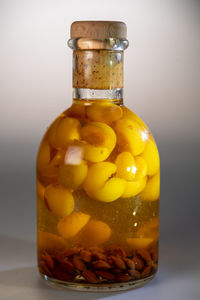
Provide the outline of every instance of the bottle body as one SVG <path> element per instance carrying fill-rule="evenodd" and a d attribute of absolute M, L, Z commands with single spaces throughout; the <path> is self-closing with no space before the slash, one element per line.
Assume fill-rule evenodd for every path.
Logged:
<path fill-rule="evenodd" d="M 139 117 L 124 106 L 121 100 L 84 100 L 76 99 L 70 108 L 59 116 L 46 132 L 39 149 L 37 161 L 37 197 L 38 219 L 38 260 L 39 270 L 43 277 L 49 280 L 76 288 L 105 289 L 122 289 L 142 284 L 156 273 L 158 260 L 159 212 L 159 196 L 160 176 L 159 155 L 154 139 L 148 128 Z"/>

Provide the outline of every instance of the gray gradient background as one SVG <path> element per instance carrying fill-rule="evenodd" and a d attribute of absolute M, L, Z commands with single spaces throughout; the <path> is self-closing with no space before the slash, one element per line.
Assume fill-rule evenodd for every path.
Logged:
<path fill-rule="evenodd" d="M 0 0 L 0 99 L 1 103 L 0 132 L 0 190 L 1 194 L 0 223 L 0 299 L 49 299 L 113 299 L 177 299 L 200 299 L 200 232 L 200 198 L 199 194 L 200 142 L 200 16 L 200 1 L 190 0 L 145 0 L 102 1 L 26 0 Z M 52 120 L 71 103 L 71 50 L 66 47 L 71 22 L 79 19 L 94 19 L 121 20 L 127 22 L 130 45 L 125 54 L 125 103 L 145 120 L 152 130 L 157 141 L 161 158 L 161 187 L 160 268 L 157 277 L 144 288 L 119 294 L 84 294 L 54 290 L 49 288 L 40 280 L 36 270 L 35 241 L 35 159 L 38 145 L 45 130 Z"/>

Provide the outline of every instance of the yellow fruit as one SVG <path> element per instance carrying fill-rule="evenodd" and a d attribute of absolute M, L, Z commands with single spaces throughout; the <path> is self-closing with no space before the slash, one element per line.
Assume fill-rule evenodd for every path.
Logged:
<path fill-rule="evenodd" d="M 84 187 L 86 191 L 93 191 L 98 189 L 102 187 L 106 181 L 110 178 L 110 176 L 116 172 L 116 165 L 112 163 L 108 162 L 99 162 L 101 163 L 97 163 L 90 166 L 88 170 L 88 174 L 86 179 L 84 183 Z"/>
<path fill-rule="evenodd" d="M 87 175 L 88 167 L 85 161 L 82 161 L 81 163 L 77 165 L 67 164 L 60 166 L 58 173 L 58 180 L 60 184 L 69 189 L 75 190 L 82 184 L 85 179 Z"/>
<path fill-rule="evenodd" d="M 125 188 L 124 192 L 121 197 L 124 198 L 132 197 L 138 195 L 145 187 L 147 179 L 148 178 L 144 177 L 140 180 L 136 181 L 126 181 Z"/>
<path fill-rule="evenodd" d="M 71 192 L 61 186 L 57 185 L 50 185 L 46 188 L 44 196 L 45 198 L 45 202 L 49 210 L 54 214 L 59 217 L 64 217 L 70 214 L 71 214 L 74 209 L 74 199 Z"/>
<path fill-rule="evenodd" d="M 79 211 L 80 212 L 74 212 L 70 215 L 62 219 L 58 222 L 57 229 L 60 235 L 66 239 L 71 238 L 74 236 L 86 225 L 90 218 L 90 216 L 86 214 Z"/>
<path fill-rule="evenodd" d="M 98 190 L 91 192 L 92 197 L 97 200 L 104 202 L 111 202 L 116 200 L 121 197 L 124 191 L 126 182 L 123 179 L 119 178 L 111 178 L 105 183 L 103 187 Z"/>
<path fill-rule="evenodd" d="M 135 121 L 130 119 L 121 119 L 116 122 L 115 127 L 116 132 L 117 136 L 117 143 L 119 147 L 120 151 L 126 151 L 131 152 L 132 155 L 136 156 L 140 154 L 144 151 L 145 145 L 148 138 L 148 131 L 141 126 Z"/>
<path fill-rule="evenodd" d="M 136 181 L 141 179 L 147 175 L 147 166 L 146 162 L 142 157 L 138 156 L 135 159 L 136 168 L 135 179 Z"/>
<path fill-rule="evenodd" d="M 50 147 L 47 141 L 43 141 L 40 146 L 37 158 L 37 168 L 39 172 L 42 172 L 45 167 L 49 164 L 50 160 Z"/>
<path fill-rule="evenodd" d="M 135 121 L 140 125 L 146 129 L 148 130 L 148 128 L 144 122 L 133 112 L 126 107 L 123 106 L 123 119 L 130 119 Z"/>
<path fill-rule="evenodd" d="M 41 184 L 39 180 L 37 178 L 36 187 L 38 197 L 42 200 L 44 200 L 45 187 Z"/>
<path fill-rule="evenodd" d="M 61 164 L 63 164 L 64 157 L 63 153 L 57 152 L 47 167 L 43 170 L 46 176 L 48 177 L 52 177 L 56 178 L 58 173 L 58 170 Z"/>
<path fill-rule="evenodd" d="M 140 195 L 140 199 L 143 201 L 155 201 L 159 199 L 160 191 L 160 174 L 157 174 L 152 177 L 151 176 L 148 180 L 145 188 Z"/>
<path fill-rule="evenodd" d="M 134 158 L 130 152 L 121 152 L 117 157 L 115 161 L 115 163 L 117 167 L 117 171 L 116 176 L 126 179 L 127 181 L 131 181 L 134 180 L 136 172 L 136 163 Z"/>
<path fill-rule="evenodd" d="M 143 158 L 139 157 L 139 156 L 134 159 L 134 158 L 130 152 L 123 152 L 118 155 L 116 160 L 115 163 L 117 167 L 117 176 L 126 179 L 125 188 L 124 192 L 122 195 L 123 198 L 132 197 L 138 195 L 144 188 L 145 187 L 147 178 L 146 177 L 147 167 L 146 163 Z"/>
<path fill-rule="evenodd" d="M 111 230 L 109 226 L 105 223 L 101 221 L 95 220 L 90 220 L 86 225 L 81 231 L 78 236 L 78 243 L 83 246 L 83 245 L 88 247 L 101 245 L 102 244 L 106 242 L 110 237 L 111 233 Z"/>
<path fill-rule="evenodd" d="M 117 147 L 115 147 L 112 152 L 111 152 L 109 156 L 106 160 L 106 161 L 111 162 L 115 162 L 115 161 L 117 157 L 120 153 L 118 151 Z"/>
<path fill-rule="evenodd" d="M 38 231 L 37 238 L 38 247 L 39 251 L 47 251 L 47 252 L 52 254 L 57 252 L 61 252 L 65 251 L 68 245 L 66 241 L 61 237 L 59 236 L 48 232 Z"/>
<path fill-rule="evenodd" d="M 103 123 L 97 122 L 91 122 L 83 126 L 80 133 L 81 133 L 81 137 L 83 141 L 82 145 L 84 149 L 84 158 L 92 162 L 98 162 L 106 159 L 110 154 L 114 148 L 116 143 L 116 137 L 115 133 L 111 127 Z"/>
<path fill-rule="evenodd" d="M 98 147 L 99 146 L 105 147 L 112 151 L 116 143 L 116 137 L 115 133 L 111 127 L 106 124 L 99 122 L 90 122 L 83 126 L 81 130 L 81 138 L 90 144 Z"/>
<path fill-rule="evenodd" d="M 76 145 L 79 145 L 83 150 L 83 156 L 85 160 L 92 162 L 100 162 L 105 160 L 109 156 L 110 152 L 107 148 L 103 147 L 97 147 L 89 144 L 83 141 L 77 142 L 76 140 Z"/>
<path fill-rule="evenodd" d="M 50 163 L 51 166 L 55 168 L 57 168 L 64 162 L 64 158 L 65 152 L 57 151 L 53 158 L 52 159 Z"/>
<path fill-rule="evenodd" d="M 152 238 L 127 238 L 126 240 L 129 246 L 130 246 L 135 249 L 142 249 L 147 248 L 153 243 L 154 239 Z"/>
<path fill-rule="evenodd" d="M 108 178 L 115 173 L 117 168 L 115 164 L 108 162 L 99 162 L 101 163 L 97 163 L 90 166 L 87 177 L 84 183 L 84 188 L 90 197 L 91 197 L 97 200 L 105 202 L 109 202 L 113 201 L 117 199 L 121 196 L 124 191 L 125 184 L 125 180 L 118 178 L 114 177 L 110 179 Z"/>
<path fill-rule="evenodd" d="M 56 134 L 58 126 L 59 122 L 60 124 L 61 118 L 62 117 L 60 117 L 56 119 L 50 127 L 48 131 L 48 140 L 50 145 L 55 148 L 59 148 L 58 147 L 56 140 Z"/>
<path fill-rule="evenodd" d="M 155 240 L 158 240 L 159 234 L 159 217 L 155 217 L 146 222 L 139 228 L 137 232 L 137 236 L 140 237 L 151 238 Z"/>
<path fill-rule="evenodd" d="M 37 171 L 38 169 L 40 179 L 46 183 L 50 183 L 54 178 L 54 181 L 57 177 L 58 171 L 59 166 L 63 163 L 64 158 L 64 154 L 60 152 L 57 152 L 51 160 L 50 153 L 50 148 L 49 144 L 45 141 L 42 147 L 39 152 L 38 156 L 37 167 Z"/>
<path fill-rule="evenodd" d="M 67 114 L 69 117 L 78 118 L 84 119 L 85 117 L 85 111 L 86 107 L 85 106 L 83 102 L 83 104 L 81 103 L 73 103 L 71 107 L 67 110 Z"/>
<path fill-rule="evenodd" d="M 55 137 L 56 142 L 55 142 L 57 146 L 66 149 L 69 144 L 75 140 L 79 140 L 80 136 L 80 123 L 77 119 L 68 117 L 64 117 L 66 118 L 61 119 L 57 126 Z"/>
<path fill-rule="evenodd" d="M 89 119 L 93 121 L 104 122 L 109 124 L 115 121 L 116 121 L 122 117 L 123 112 L 120 106 L 119 106 L 115 104 L 103 102 L 104 103 L 95 103 L 87 107 L 86 113 Z"/>
<path fill-rule="evenodd" d="M 147 174 L 151 176 L 158 172 L 160 164 L 159 161 L 159 155 L 157 147 L 153 139 L 149 139 L 146 144 L 145 150 L 144 151 L 141 155 L 141 157 L 143 157 L 147 164 Z"/>

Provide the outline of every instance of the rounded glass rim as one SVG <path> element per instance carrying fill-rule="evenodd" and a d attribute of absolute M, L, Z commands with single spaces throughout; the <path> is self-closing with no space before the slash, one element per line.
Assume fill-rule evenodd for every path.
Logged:
<path fill-rule="evenodd" d="M 73 50 L 103 50 L 118 51 L 122 51 L 126 49 L 128 47 L 129 43 L 127 39 L 111 38 L 99 39 L 79 38 L 68 39 L 68 46 Z"/>

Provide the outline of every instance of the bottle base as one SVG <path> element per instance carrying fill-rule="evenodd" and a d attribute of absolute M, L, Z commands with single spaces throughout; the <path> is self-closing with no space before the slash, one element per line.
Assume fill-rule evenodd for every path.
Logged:
<path fill-rule="evenodd" d="M 40 273 L 41 277 L 44 279 L 46 283 L 52 287 L 68 289 L 69 290 L 79 291 L 94 292 L 115 292 L 128 290 L 133 289 L 135 289 L 144 285 L 145 285 L 155 277 L 155 274 L 152 275 L 142 279 L 129 281 L 130 282 L 120 283 L 110 283 L 90 284 L 88 283 L 70 282 L 59 280 Z"/>

